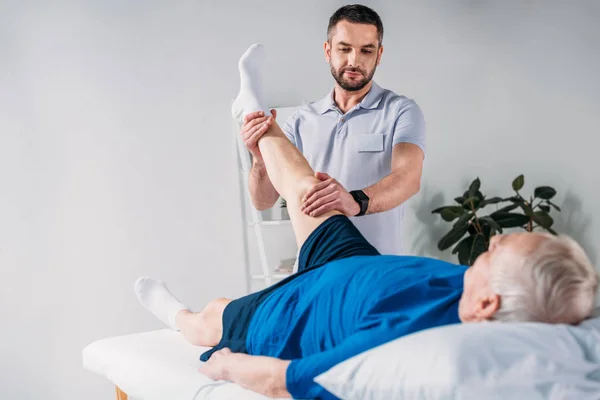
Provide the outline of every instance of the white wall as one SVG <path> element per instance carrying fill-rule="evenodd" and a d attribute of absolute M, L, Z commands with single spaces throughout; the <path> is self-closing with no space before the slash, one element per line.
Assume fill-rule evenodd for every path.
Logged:
<path fill-rule="evenodd" d="M 531 194 L 536 186 L 551 185 L 559 191 L 554 201 L 563 207 L 563 213 L 554 213 L 557 231 L 570 234 L 584 246 L 595 263 L 599 260 L 600 222 L 596 210 L 600 202 L 598 150 L 600 127 L 600 101 L 597 94 L 600 89 L 600 29 L 596 22 L 600 14 L 600 5 L 596 2 L 518 2 L 490 3 L 459 7 L 441 2 L 435 6 L 409 11 L 395 28 L 399 33 L 389 38 L 388 48 L 405 48 L 398 81 L 386 74 L 386 80 L 414 95 L 425 110 L 428 126 L 428 151 L 421 193 L 411 200 L 405 228 L 412 252 L 454 259 L 447 251 L 442 256 L 436 249 L 435 243 L 451 226 L 429 212 L 435 207 L 453 203 L 453 198 L 461 194 L 475 177 L 481 177 L 483 193 L 490 195 L 510 196 L 512 179 L 523 172 L 526 183 L 523 193 Z M 399 35 L 403 29 L 416 34 Z"/>
<path fill-rule="evenodd" d="M 266 92 L 273 105 L 289 105 L 323 96 L 333 83 L 321 52 L 328 18 L 342 2 L 313 0 L 300 3 L 274 1 L 250 2 L 215 2 L 102 1 L 45 5 L 22 2 L 0 2 L 0 266 L 3 286 L 0 292 L 0 398 L 37 399 L 106 399 L 113 395 L 110 383 L 81 369 L 80 351 L 87 343 L 103 337 L 161 327 L 137 303 L 130 287 L 137 276 L 145 274 L 164 278 L 183 300 L 196 308 L 215 296 L 238 296 L 244 292 L 242 230 L 238 220 L 240 205 L 234 147 L 230 132 L 229 105 L 237 90 L 237 58 L 251 42 L 264 42 L 269 55 Z M 410 252 L 436 256 L 435 243 L 447 227 L 429 213 L 432 208 L 451 201 L 475 175 L 481 176 L 485 193 L 505 195 L 514 176 L 524 172 L 528 189 L 541 183 L 556 186 L 563 210 L 556 229 L 576 236 L 598 262 L 600 232 L 597 146 L 600 123 L 598 103 L 600 59 L 599 6 L 590 2 L 447 1 L 423 2 L 368 2 L 382 15 L 386 29 L 384 61 L 376 76 L 378 83 L 418 100 L 428 121 L 429 149 L 421 193 L 410 201 L 406 227 Z"/>

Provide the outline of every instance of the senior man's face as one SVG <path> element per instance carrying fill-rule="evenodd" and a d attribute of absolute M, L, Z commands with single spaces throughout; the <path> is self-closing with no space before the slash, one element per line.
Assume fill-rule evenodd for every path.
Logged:
<path fill-rule="evenodd" d="M 525 232 L 503 235 L 496 235 L 491 238 L 488 250 L 480 255 L 472 266 L 464 274 L 464 289 L 459 305 L 459 316 L 462 322 L 477 322 L 491 319 L 500 306 L 501 302 L 500 296 L 494 293 L 490 285 L 490 279 L 491 265 L 497 264 L 501 268 L 509 268 L 535 249 L 546 238 L 543 234 Z"/>

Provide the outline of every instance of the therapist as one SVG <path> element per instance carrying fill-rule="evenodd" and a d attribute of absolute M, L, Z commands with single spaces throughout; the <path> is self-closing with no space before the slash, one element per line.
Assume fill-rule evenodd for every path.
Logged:
<path fill-rule="evenodd" d="M 300 108 L 286 121 L 282 130 L 307 159 L 320 183 L 316 184 L 303 200 L 302 212 L 317 217 L 331 210 L 337 210 L 348 216 L 363 235 L 382 254 L 402 254 L 402 222 L 405 202 L 419 191 L 424 157 L 426 151 L 424 118 L 419 106 L 412 100 L 379 86 L 372 80 L 382 56 L 383 23 L 374 10 L 362 5 L 348 5 L 337 10 L 329 20 L 327 40 L 324 44 L 324 52 L 335 82 L 333 89 L 322 99 Z M 262 210 L 272 207 L 279 197 L 268 176 L 257 142 L 273 121 L 260 111 L 246 116 L 241 132 L 246 146 L 253 156 L 248 185 L 253 204 L 257 209 Z M 308 75 L 299 78 L 309 80 Z"/>

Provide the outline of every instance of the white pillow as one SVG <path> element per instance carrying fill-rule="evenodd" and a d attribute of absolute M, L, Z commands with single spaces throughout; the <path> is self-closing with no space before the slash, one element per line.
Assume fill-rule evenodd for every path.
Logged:
<path fill-rule="evenodd" d="M 397 339 L 358 355 L 339 364 L 315 378 L 316 382 L 341 399 L 376 399 L 531 399 L 600 399 L 600 329 L 590 328 L 596 323 L 600 323 L 600 317 L 587 327 L 583 323 L 580 327 L 534 323 L 506 323 L 494 322 L 459 324 L 431 329 Z"/>
<path fill-rule="evenodd" d="M 584 321 L 580 324 L 580 327 L 584 327 L 590 329 L 594 329 L 600 332 L 600 307 L 599 307 L 594 310 L 594 312 L 591 318 L 588 319 Z"/>

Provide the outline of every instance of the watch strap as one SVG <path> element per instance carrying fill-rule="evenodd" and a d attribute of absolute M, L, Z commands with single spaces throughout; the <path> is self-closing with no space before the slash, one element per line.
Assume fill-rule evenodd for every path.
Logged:
<path fill-rule="evenodd" d="M 360 209 L 359 213 L 354 216 L 362 216 L 366 214 L 368 207 L 369 201 L 369 197 L 361 190 L 354 190 L 349 192 L 357 203 L 359 204 L 360 208 Z"/>

